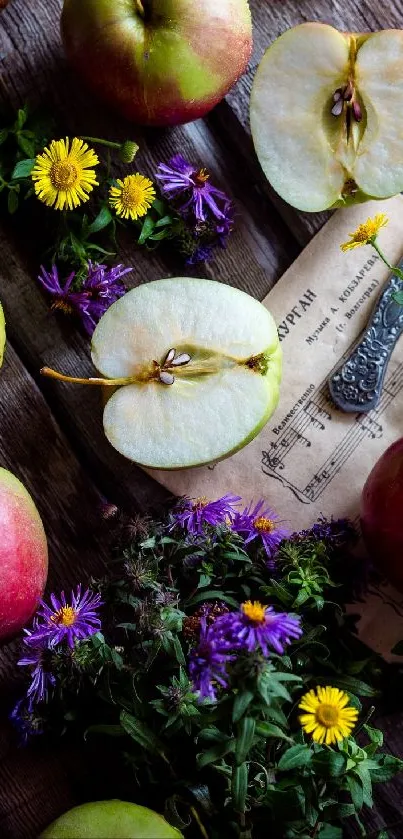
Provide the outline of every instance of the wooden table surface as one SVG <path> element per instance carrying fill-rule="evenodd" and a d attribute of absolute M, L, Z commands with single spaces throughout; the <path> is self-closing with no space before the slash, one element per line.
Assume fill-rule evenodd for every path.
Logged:
<path fill-rule="evenodd" d="M 352 32 L 403 26 L 403 1 L 356 0 L 251 0 L 254 29 L 254 53 L 247 72 L 223 103 L 204 119 L 172 130 L 143 130 L 127 125 L 90 99 L 66 65 L 59 36 L 59 17 L 63 0 L 11 0 L 0 16 L 0 97 L 15 108 L 27 101 L 44 104 L 54 112 L 61 136 L 78 134 L 122 139 L 134 137 L 142 148 L 136 160 L 141 171 L 152 176 L 158 162 L 178 152 L 210 169 L 216 181 L 235 198 L 238 223 L 227 250 L 220 252 L 215 260 L 196 273 L 242 288 L 261 300 L 326 219 L 325 214 L 302 214 L 285 205 L 266 184 L 253 151 L 248 122 L 248 103 L 254 72 L 266 46 L 288 27 L 309 20 L 323 21 Z M 45 364 L 81 376 L 91 372 L 88 344 L 68 323 L 50 315 L 45 300 L 34 279 L 37 266 L 34 228 L 2 218 L 0 222 L 0 297 L 7 313 L 8 347 L 0 381 L 0 464 L 18 474 L 34 497 L 44 520 L 50 548 L 49 590 L 59 590 L 100 571 L 108 558 L 98 528 L 100 499 L 105 498 L 128 509 L 153 509 L 165 498 L 163 489 L 111 448 L 103 436 L 99 398 L 94 390 L 55 385 L 39 377 L 39 368 Z M 67 747 L 18 749 L 7 720 L 7 708 L 18 693 L 16 666 L 17 643 L 10 643 L 0 652 L 0 836 L 4 839 L 31 839 L 51 820 L 79 800 L 80 768 Z M 149 254 L 128 245 L 120 258 L 135 267 L 129 279 L 131 285 L 173 275 L 182 270 L 157 253 Z M 368 833 L 400 818 L 403 784 L 401 779 L 377 789 L 376 810 L 367 818 Z M 388 749 L 403 755 L 402 715 L 381 717 Z M 396 839 L 403 836 L 402 825 L 387 833 Z"/>

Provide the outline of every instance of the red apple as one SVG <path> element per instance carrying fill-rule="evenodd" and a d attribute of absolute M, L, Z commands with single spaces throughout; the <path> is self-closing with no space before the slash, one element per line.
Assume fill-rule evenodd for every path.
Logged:
<path fill-rule="evenodd" d="M 364 539 L 369 554 L 379 569 L 394 586 L 403 592 L 403 438 L 400 438 L 386 450 L 377 462 L 368 477 L 363 489 L 361 501 L 361 522 Z"/>
<path fill-rule="evenodd" d="M 41 519 L 33 500 L 21 482 L 12 473 L 0 467 L 0 640 L 10 637 L 18 632 L 32 616 L 44 591 L 47 577 L 48 563 L 47 541 Z"/>
<path fill-rule="evenodd" d="M 128 0 L 65 0 L 62 15 L 62 36 L 68 58 L 90 88 L 126 118 L 143 125 L 176 125 L 201 117 L 220 101 L 245 70 L 252 51 L 252 28 L 248 0 Z"/>

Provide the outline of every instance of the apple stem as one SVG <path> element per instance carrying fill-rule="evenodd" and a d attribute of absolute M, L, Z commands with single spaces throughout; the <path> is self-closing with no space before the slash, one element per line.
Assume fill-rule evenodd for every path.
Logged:
<path fill-rule="evenodd" d="M 107 386 L 111 386 L 113 387 L 122 385 L 131 384 L 138 381 L 138 377 L 126 377 L 111 379 L 96 377 L 85 378 L 68 376 L 60 373 L 57 371 L 47 367 L 43 367 L 40 371 L 41 375 L 61 381 L 69 383 L 86 385 Z"/>
<path fill-rule="evenodd" d="M 141 17 L 145 18 L 145 11 L 142 0 L 135 0 L 135 4 L 137 8 L 136 10 Z"/>

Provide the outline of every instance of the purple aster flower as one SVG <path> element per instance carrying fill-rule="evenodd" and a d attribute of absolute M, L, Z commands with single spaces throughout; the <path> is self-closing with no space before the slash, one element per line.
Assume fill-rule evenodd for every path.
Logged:
<path fill-rule="evenodd" d="M 186 259 L 185 264 L 190 266 L 195 265 L 201 262 L 205 262 L 209 260 L 212 256 L 214 248 L 214 243 L 209 245 L 203 245 L 196 247 L 195 251 Z"/>
<path fill-rule="evenodd" d="M 57 268 L 54 264 L 49 272 L 41 265 L 41 273 L 38 277 L 39 282 L 52 299 L 51 310 L 60 310 L 68 314 L 74 314 L 80 318 L 87 334 L 92 335 L 96 325 L 102 316 L 112 303 L 125 294 L 126 290 L 121 278 L 133 269 L 119 265 L 109 268 L 107 266 L 89 261 L 88 266 L 88 272 L 79 290 L 73 290 L 72 285 L 77 273 L 72 272 L 62 284 Z"/>
<path fill-rule="evenodd" d="M 232 521 L 237 513 L 233 506 L 241 500 L 240 496 L 228 494 L 214 501 L 209 501 L 204 497 L 194 499 L 184 498 L 173 512 L 172 517 L 173 522 L 170 526 L 170 529 L 179 526 L 194 536 L 204 535 L 204 525 L 209 525 L 213 527 L 224 523 L 229 520 Z"/>
<path fill-rule="evenodd" d="M 50 596 L 52 607 L 41 601 L 41 606 L 37 613 L 36 622 L 30 637 L 24 641 L 29 645 L 44 642 L 48 648 L 52 648 L 66 641 L 69 647 L 73 648 L 76 640 L 79 641 L 88 637 L 100 630 L 101 626 L 98 610 L 102 604 L 100 596 L 91 592 L 87 588 L 82 595 L 80 584 L 75 592 L 71 592 L 71 603 L 67 603 L 64 591 L 58 600 L 54 594 Z"/>
<path fill-rule="evenodd" d="M 269 648 L 281 655 L 284 651 L 285 646 L 302 635 L 302 630 L 299 617 L 283 613 L 276 613 L 272 607 L 263 605 L 259 602 L 248 601 L 242 604 L 239 612 L 232 612 L 217 619 L 213 625 L 213 633 L 220 635 L 235 649 L 244 649 L 249 652 L 253 652 L 260 648 L 265 656 L 269 656 Z"/>
<path fill-rule="evenodd" d="M 31 681 L 27 691 L 27 697 L 30 709 L 36 703 L 47 701 L 49 689 L 54 685 L 56 681 L 53 675 L 50 671 L 50 652 L 45 638 L 35 636 L 39 626 L 36 619 L 35 619 L 32 631 L 25 630 L 26 636 L 24 640 L 25 647 L 23 657 L 16 663 L 20 666 L 26 666 L 30 668 Z"/>
<path fill-rule="evenodd" d="M 289 530 L 281 526 L 278 516 L 269 506 L 265 508 L 265 504 L 264 500 L 260 500 L 253 509 L 251 504 L 241 512 L 237 513 L 231 525 L 232 529 L 243 536 L 245 540 L 245 545 L 249 543 L 256 538 L 260 538 L 267 556 L 271 560 L 282 540 L 288 537 L 290 534 Z"/>
<path fill-rule="evenodd" d="M 179 154 L 170 159 L 168 165 L 160 163 L 155 177 L 160 181 L 163 194 L 169 199 L 183 196 L 185 200 L 179 209 L 181 213 L 193 212 L 197 221 L 205 223 L 211 216 L 221 222 L 225 222 L 232 206 L 227 195 L 209 183 L 209 173 L 203 168 L 198 168 L 188 162 Z"/>
<path fill-rule="evenodd" d="M 10 720 L 18 732 L 21 745 L 26 746 L 29 740 L 33 737 L 43 733 L 42 720 L 35 715 L 30 704 L 27 704 L 26 699 L 21 699 L 16 704 L 10 715 Z"/>
<path fill-rule="evenodd" d="M 225 688 L 228 684 L 227 675 L 227 666 L 230 661 L 234 660 L 235 656 L 230 654 L 231 644 L 215 632 L 214 625 L 207 626 L 207 619 L 203 616 L 200 620 L 200 635 L 198 647 L 191 651 L 189 662 L 189 673 L 193 686 L 194 691 L 199 693 L 202 699 L 208 698 L 214 701 L 216 700 L 216 690 L 214 682 Z"/>
<path fill-rule="evenodd" d="M 301 539 L 313 539 L 326 542 L 333 547 L 339 547 L 350 541 L 356 541 L 357 537 L 357 533 L 351 521 L 346 518 L 334 519 L 333 516 L 330 520 L 322 515 L 315 524 L 309 529 L 303 530 L 291 537 L 296 540 Z"/>

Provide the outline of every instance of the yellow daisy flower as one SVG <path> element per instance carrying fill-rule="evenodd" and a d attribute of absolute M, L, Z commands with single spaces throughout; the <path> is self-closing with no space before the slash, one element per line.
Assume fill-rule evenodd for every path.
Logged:
<path fill-rule="evenodd" d="M 66 140 L 53 140 L 49 147 L 44 149 L 43 153 L 37 156 L 35 164 L 31 174 L 36 195 L 45 204 L 58 210 L 67 209 L 71 210 L 89 199 L 89 195 L 94 186 L 98 185 L 93 167 L 99 162 L 96 152 L 80 139 L 74 138 L 71 142 L 67 137 Z"/>
<path fill-rule="evenodd" d="M 135 220 L 140 217 L 145 215 L 155 199 L 156 195 L 152 181 L 139 173 L 127 176 L 123 180 L 117 179 L 116 186 L 112 186 L 109 191 L 109 203 L 116 211 L 117 215 L 125 219 L 130 219 Z"/>
<path fill-rule="evenodd" d="M 343 252 L 371 243 L 379 233 L 380 229 L 386 226 L 389 220 L 385 214 L 380 213 L 372 218 L 368 218 L 366 222 L 360 225 L 354 232 L 349 234 L 350 238 L 350 241 L 343 243 L 340 247 Z"/>
<path fill-rule="evenodd" d="M 344 738 L 349 736 L 357 720 L 358 710 L 348 705 L 349 699 L 347 694 L 337 688 L 327 686 L 325 687 L 317 686 L 316 691 L 312 689 L 302 697 L 298 707 L 306 712 L 298 718 L 306 733 L 311 735 L 315 742 L 331 745 Z"/>

